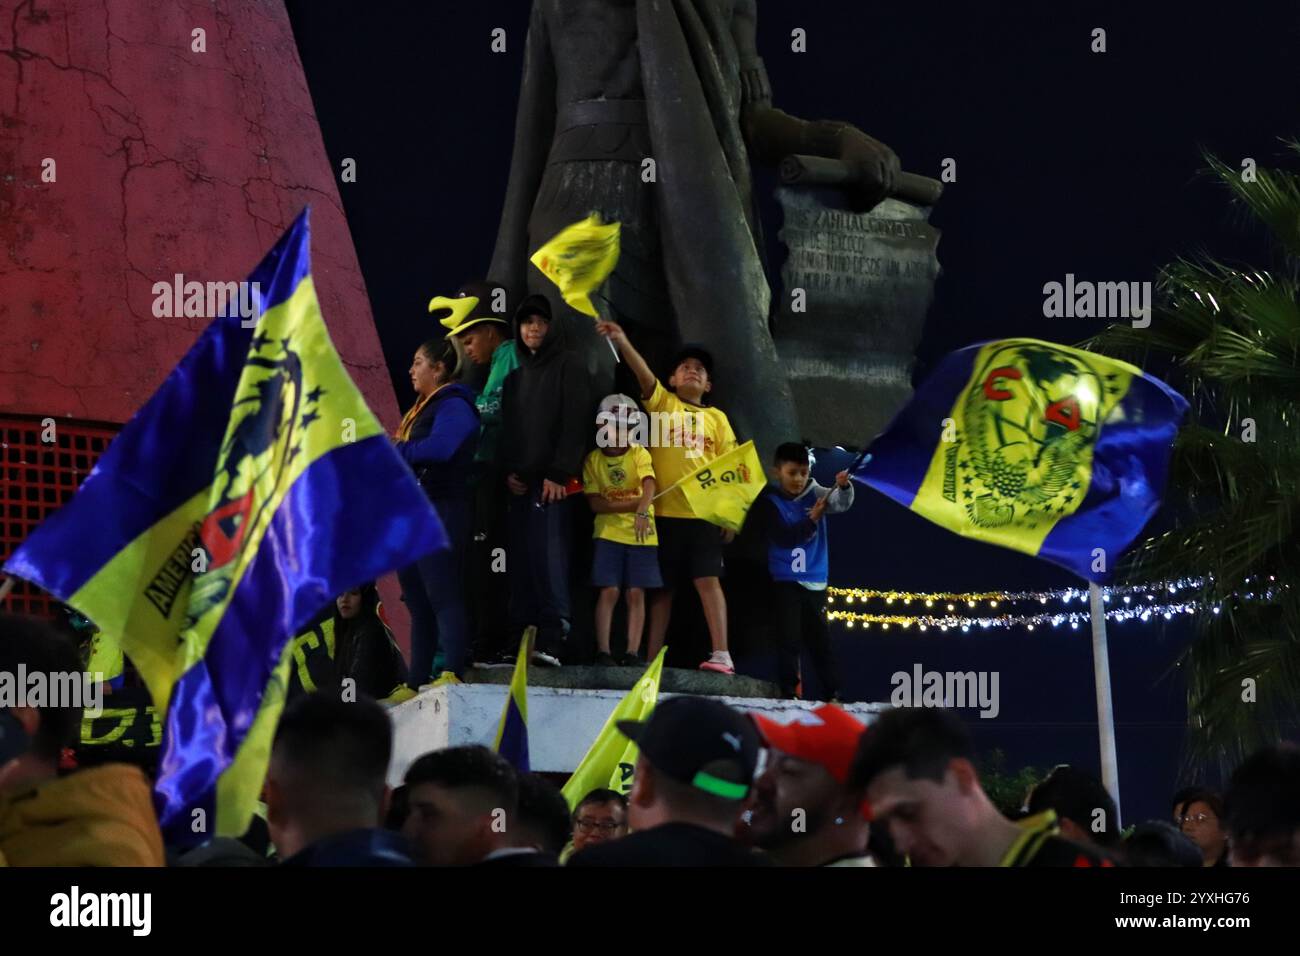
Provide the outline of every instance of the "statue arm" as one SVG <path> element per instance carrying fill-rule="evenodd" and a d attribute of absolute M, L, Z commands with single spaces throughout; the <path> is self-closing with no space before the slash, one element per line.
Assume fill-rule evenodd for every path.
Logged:
<path fill-rule="evenodd" d="M 534 1 L 526 40 L 521 85 L 515 125 L 514 147 L 505 198 L 493 256 L 487 275 L 504 286 L 515 299 L 526 291 L 528 248 L 528 220 L 541 183 L 555 128 L 556 70 L 541 3 Z"/>
<path fill-rule="evenodd" d="M 739 58 L 742 88 L 741 128 L 752 155 L 760 164 L 775 166 L 788 155 L 807 155 L 839 159 L 860 166 L 860 180 L 851 190 L 858 206 L 868 210 L 891 193 L 900 168 L 899 159 L 889 147 L 846 122 L 821 120 L 809 121 L 791 115 L 773 106 L 770 83 L 756 46 L 756 0 L 738 0 L 733 12 L 732 34 Z"/>

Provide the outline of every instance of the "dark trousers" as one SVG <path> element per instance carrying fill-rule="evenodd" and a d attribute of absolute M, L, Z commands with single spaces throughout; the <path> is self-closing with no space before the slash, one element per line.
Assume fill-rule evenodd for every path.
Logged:
<path fill-rule="evenodd" d="M 474 509 L 473 532 L 467 546 L 467 560 L 466 575 L 473 629 L 476 661 L 489 661 L 508 647 L 507 602 L 501 599 L 507 588 L 508 562 L 499 561 L 500 555 L 507 555 L 508 542 L 506 524 L 507 491 L 503 481 L 496 480 L 495 472 L 486 468 L 476 475 L 474 490 Z"/>
<path fill-rule="evenodd" d="M 525 495 L 510 495 L 507 508 L 508 541 L 509 616 L 513 628 L 521 629 L 530 625 L 538 626 L 537 648 L 552 651 L 568 635 L 570 615 L 569 574 L 571 534 L 571 501 L 567 498 L 557 503 L 541 504 L 540 488 L 531 486 Z"/>
<path fill-rule="evenodd" d="M 778 581 L 773 583 L 774 613 L 778 639 L 779 684 L 783 697 L 792 697 L 799 682 L 801 650 L 806 646 L 827 700 L 838 695 L 839 684 L 831 647 L 825 611 L 826 592 L 809 590 L 796 582 Z"/>
<path fill-rule="evenodd" d="M 431 501 L 450 539 L 450 548 L 432 553 L 398 572 L 403 598 L 411 616 L 411 663 L 406 684 L 415 689 L 430 680 L 434 658 L 440 646 L 445 660 L 445 669 L 460 676 L 468 664 L 468 624 L 463 589 L 463 566 L 470 521 L 470 505 L 466 498 L 445 499 Z"/>

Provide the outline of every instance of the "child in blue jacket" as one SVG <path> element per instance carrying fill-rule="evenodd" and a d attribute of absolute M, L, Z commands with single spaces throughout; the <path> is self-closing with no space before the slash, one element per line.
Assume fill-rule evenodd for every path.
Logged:
<path fill-rule="evenodd" d="M 784 443 L 775 450 L 772 482 L 754 504 L 768 544 L 768 566 L 773 582 L 775 621 L 778 631 L 779 681 L 783 697 L 794 697 L 799 681 L 800 649 L 807 646 L 827 700 L 838 699 L 839 686 L 825 615 L 826 591 L 828 584 L 828 537 L 823 515 L 847 511 L 854 501 L 854 490 L 846 470 L 837 474 L 835 488 L 825 488 L 810 478 L 810 464 L 807 449 L 799 443 Z"/>

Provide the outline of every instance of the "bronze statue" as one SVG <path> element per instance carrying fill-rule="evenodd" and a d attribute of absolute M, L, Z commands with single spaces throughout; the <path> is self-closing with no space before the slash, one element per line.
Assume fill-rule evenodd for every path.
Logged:
<path fill-rule="evenodd" d="M 586 356 L 597 389 L 613 387 L 614 359 L 595 335 L 593 321 L 562 304 L 545 277 L 528 265 L 529 254 L 562 228 L 594 212 L 622 223 L 622 256 L 604 288 L 604 313 L 622 325 L 658 374 L 668 376 L 661 364 L 680 341 L 702 343 L 715 355 L 715 401 L 729 416 L 742 440 L 754 437 L 764 457 L 777 443 L 801 437 L 790 393 L 769 329 L 770 293 L 764 270 L 762 233 L 751 186 L 749 157 L 774 165 L 792 156 L 835 158 L 852 209 L 868 210 L 894 191 L 901 174 L 892 149 L 847 123 L 798 119 L 773 107 L 766 71 L 755 47 L 756 0 L 534 0 L 527 40 L 511 170 L 490 276 L 517 296 L 525 291 L 549 294 Z"/>

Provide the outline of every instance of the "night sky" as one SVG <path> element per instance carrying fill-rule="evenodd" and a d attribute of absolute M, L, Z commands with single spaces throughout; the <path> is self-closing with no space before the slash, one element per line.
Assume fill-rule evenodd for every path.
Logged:
<path fill-rule="evenodd" d="M 846 119 L 894 147 L 907 170 L 937 177 L 944 157 L 957 159 L 957 176 L 931 217 L 944 233 L 937 252 L 943 268 L 917 364 L 918 379 L 942 353 L 984 339 L 1023 334 L 1073 344 L 1099 330 L 1099 322 L 1042 317 L 1043 284 L 1071 274 L 1096 281 L 1148 281 L 1167 260 L 1200 250 L 1268 265 L 1264 244 L 1201 171 L 1203 148 L 1238 166 L 1247 155 L 1267 166 L 1285 154 L 1279 139 L 1300 135 L 1294 62 L 1300 38 L 1300 12 L 1258 4 L 982 4 L 832 3 L 760 3 L 759 40 L 778 107 L 801 117 Z M 413 348 L 435 330 L 425 303 L 488 268 L 506 182 L 529 4 L 525 0 L 412 4 L 289 0 L 288 5 L 331 162 L 356 159 L 357 181 L 339 186 L 400 405 L 411 399 L 405 372 Z M 981 745 L 1005 750 L 1008 768 L 1070 762 L 1099 773 L 1088 631 L 992 631 L 944 636 L 850 631 L 833 626 L 850 697 L 885 700 L 895 670 L 999 670 L 1003 712 L 994 720 L 969 719 Z M 1062 587 L 1079 583 L 1047 564 L 944 532 L 867 488 L 851 513 L 832 520 L 832 584 L 925 591 Z M 1185 710 L 1182 685 L 1171 667 L 1189 633 L 1153 623 L 1110 625 L 1111 661 L 1125 823 L 1169 813 L 1168 798 L 1179 782 Z M 782 260 L 771 172 L 758 171 L 770 263 Z M 790 52 L 790 30 L 806 29 L 808 53 Z M 507 30 L 507 53 L 490 52 L 490 31 Z M 1089 52 L 1094 27 L 1107 31 L 1107 53 Z M 838 461 L 825 454 L 815 473 L 828 484 Z"/>

